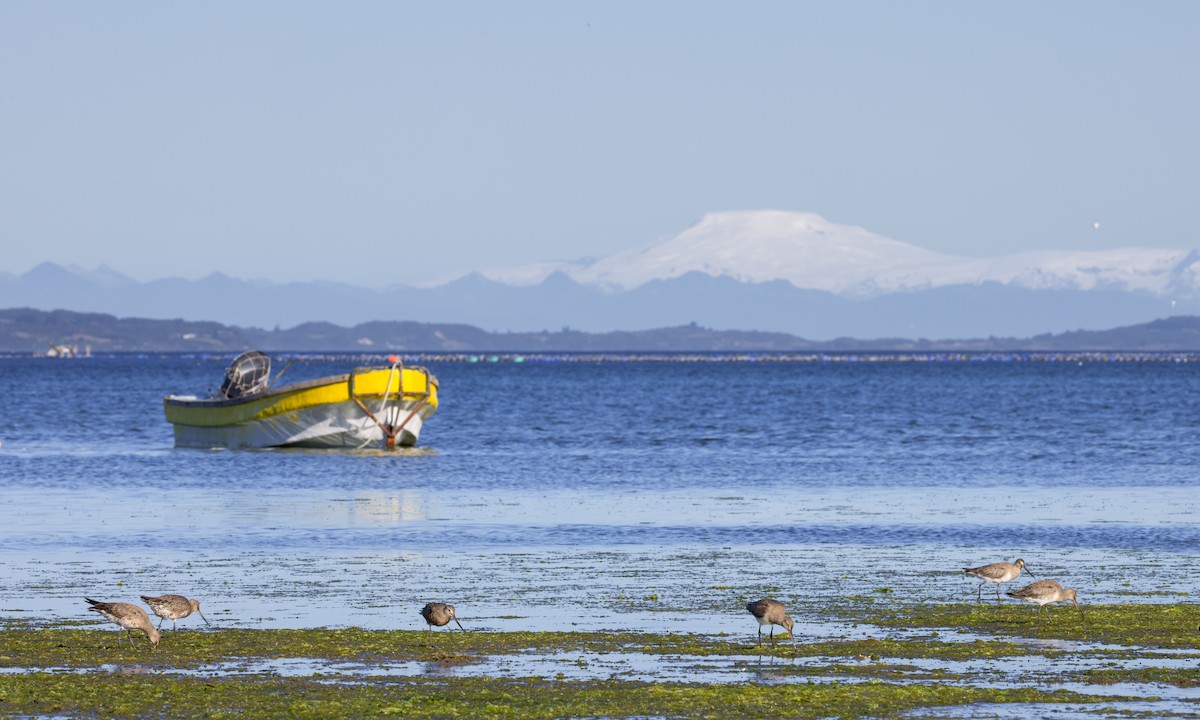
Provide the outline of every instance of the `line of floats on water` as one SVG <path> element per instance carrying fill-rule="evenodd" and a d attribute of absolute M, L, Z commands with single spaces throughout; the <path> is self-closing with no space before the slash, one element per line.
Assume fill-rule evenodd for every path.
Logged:
<path fill-rule="evenodd" d="M 1162 362 L 1183 363 L 1200 362 L 1200 351 L 1158 352 L 1085 351 L 1067 352 L 800 352 L 606 352 L 540 353 L 399 352 L 387 353 L 272 352 L 276 359 L 318 362 L 347 362 L 378 363 L 398 354 L 405 363 L 605 363 L 628 362 L 700 363 L 725 362 L 828 363 L 949 363 L 993 362 L 1008 363 L 1035 362 L 1065 363 Z M 94 353 L 86 358 L 228 360 L 238 353 L 233 352 L 183 353 L 114 352 L 110 353 Z M 20 359 L 39 358 L 36 353 L 0 353 L 0 359 Z"/>

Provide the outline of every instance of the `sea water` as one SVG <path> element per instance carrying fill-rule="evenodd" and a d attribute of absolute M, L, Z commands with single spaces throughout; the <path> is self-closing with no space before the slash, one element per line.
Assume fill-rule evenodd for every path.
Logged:
<path fill-rule="evenodd" d="M 1175 602 L 1197 597 L 1200 542 L 1200 363 L 1168 358 L 880 357 L 792 358 L 427 358 L 424 363 L 441 381 L 439 410 L 425 425 L 418 448 L 393 452 L 176 450 L 161 404 L 165 394 L 204 394 L 219 386 L 227 356 L 115 356 L 84 359 L 0 358 L 0 614 L 17 620 L 87 619 L 83 596 L 113 601 L 171 592 L 199 598 L 215 626 L 425 628 L 417 611 L 427 600 L 453 601 L 465 626 L 478 629 L 586 629 L 754 634 L 756 627 L 744 613 L 744 600 L 773 595 L 819 619 L 821 606 L 847 595 L 884 592 L 897 603 L 975 600 L 976 585 L 960 568 L 1022 557 L 1036 574 L 1078 589 L 1081 602 Z M 299 358 L 280 382 L 342 373 L 364 360 Z M 801 632 L 851 636 L 864 630 L 817 622 Z"/>

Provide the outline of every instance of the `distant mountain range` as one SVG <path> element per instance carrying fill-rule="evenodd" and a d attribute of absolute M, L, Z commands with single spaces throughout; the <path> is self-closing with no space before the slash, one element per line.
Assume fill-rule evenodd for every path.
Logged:
<path fill-rule="evenodd" d="M 886 351 L 917 352 L 1043 352 L 1118 351 L 1133 352 L 1200 351 L 1200 317 L 1174 317 L 1145 324 L 1102 331 L 1079 331 L 1026 338 L 987 338 L 938 341 L 888 338 L 870 340 L 842 339 L 821 342 L 781 333 L 715 330 L 691 325 L 648 330 L 594 333 L 566 330 L 553 332 L 497 333 L 467 325 L 408 322 L 369 322 L 346 328 L 328 323 L 306 323 L 284 330 L 232 327 L 213 322 L 113 317 L 107 314 L 25 309 L 0 310 L 0 353 L 44 353 L 53 345 L 73 346 L 81 352 L 177 352 L 232 353 L 247 350 L 384 354 L 393 352 L 430 353 L 517 352 L 523 353 L 608 352 L 821 352 Z"/>
<path fill-rule="evenodd" d="M 352 327 L 370 321 L 405 321 L 469 325 L 495 332 L 542 333 L 567 328 L 594 333 L 647 330 L 695 324 L 702 327 L 787 334 L 811 339 L 904 337 L 909 338 L 1018 337 L 1137 324 L 1166 316 L 1200 314 L 1200 255 L 1194 252 L 1141 248 L 1086 252 L 1034 252 L 987 260 L 943 255 L 807 213 L 749 211 L 711 214 L 673 238 L 597 260 L 483 270 L 432 286 L 398 285 L 382 290 L 324 282 L 279 284 L 234 278 L 217 273 L 196 281 L 173 278 L 140 283 L 106 267 L 90 270 L 45 263 L 22 275 L 0 274 L 0 307 L 112 313 L 119 316 L 218 322 L 241 328 L 279 328 L 317 321 Z M 438 275 L 437 268 L 388 268 L 389 275 L 415 282 Z"/>

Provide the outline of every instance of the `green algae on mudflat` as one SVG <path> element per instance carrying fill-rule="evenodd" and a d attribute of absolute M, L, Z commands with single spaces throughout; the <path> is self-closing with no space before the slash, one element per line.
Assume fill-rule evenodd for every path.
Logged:
<path fill-rule="evenodd" d="M 99 671 L 82 674 L 28 673 L 0 676 L 0 713 L 8 715 L 70 715 L 204 717 L 267 717 L 396 716 L 410 718 L 443 717 L 523 717 L 667 716 L 816 718 L 821 717 L 898 717 L 919 708 L 969 705 L 975 703 L 1096 702 L 1102 699 L 1062 691 L 1049 692 L 1026 689 L 985 690 L 937 685 L 900 685 L 881 682 L 707 685 L 691 683 L 653 683 L 617 680 L 561 682 L 534 678 L 507 680 L 488 678 L 420 678 L 337 684 L 327 679 L 262 677 L 211 679 L 156 674 L 126 675 Z"/>
<path fill-rule="evenodd" d="M 369 631 L 360 629 L 257 630 L 229 628 L 166 633 L 156 653 L 139 634 L 131 647 L 117 631 L 64 622 L 43 630 L 16 623 L 0 624 L 0 665 L 21 671 L 0 674 L 0 714 L 207 717 L 300 717 L 348 715 L 544 717 L 657 715 L 668 716 L 893 717 L 915 709 L 980 703 L 1101 702 L 1112 698 L 1030 688 L 972 688 L 971 680 L 939 668 L 922 669 L 903 662 L 903 658 L 957 660 L 1039 653 L 1037 647 L 1000 640 L 942 641 L 933 633 L 922 639 L 873 639 L 757 646 L 745 638 L 626 633 Z M 572 653 L 636 653 L 648 656 L 738 656 L 733 669 L 744 668 L 756 658 L 820 657 L 820 665 L 773 665 L 772 672 L 796 681 L 782 684 L 735 683 L 643 682 L 634 679 L 576 680 L 415 675 L 397 678 L 371 668 L 415 660 L 442 667 L 481 662 L 491 657 Z M 320 669 L 299 677 L 279 677 L 271 670 L 248 670 L 254 660 L 301 659 Z M 354 669 L 338 668 L 339 663 L 354 663 Z"/>
<path fill-rule="evenodd" d="M 1100 685 L 1139 683 L 1149 683 L 1187 688 L 1200 687 L 1200 665 L 1189 668 L 1149 668 L 1127 669 L 1103 669 L 1089 670 L 1080 674 L 1079 678 L 1082 682 Z"/>
<path fill-rule="evenodd" d="M 1001 641 L 939 642 L 932 638 L 915 640 L 871 639 L 757 646 L 751 639 L 666 634 L 578 632 L 385 631 L 357 629 L 229 629 L 165 633 L 157 651 L 152 651 L 144 635 L 134 632 L 131 646 L 122 631 L 72 628 L 0 629 L 0 667 L 82 667 L 117 661 L 186 668 L 238 659 L 316 658 L 338 662 L 374 663 L 382 661 L 465 662 L 496 655 L 564 653 L 637 653 L 647 655 L 817 657 L 866 658 L 875 657 L 959 660 L 1031 654 L 1038 650 L 1016 643 Z"/>
<path fill-rule="evenodd" d="M 879 607 L 864 611 L 844 613 L 845 618 L 885 628 L 939 628 L 968 631 L 982 634 L 1070 640 L 1138 647 L 1174 648 L 1179 649 L 1200 648 L 1200 604 L 1192 603 L 1107 605 L 1083 605 L 1082 613 L 1070 605 L 1046 606 L 1039 620 L 1036 607 L 1026 604 L 988 602 L 972 604 L 938 604 Z"/>

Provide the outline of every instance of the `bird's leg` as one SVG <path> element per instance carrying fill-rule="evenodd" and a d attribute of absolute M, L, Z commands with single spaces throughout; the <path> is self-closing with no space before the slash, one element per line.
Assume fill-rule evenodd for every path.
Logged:
<path fill-rule="evenodd" d="M 1001 599 L 1000 590 L 1000 585 L 996 583 L 996 600 L 998 603 Z"/>
<path fill-rule="evenodd" d="M 761 647 L 761 623 L 758 628 L 758 646 Z"/>
<path fill-rule="evenodd" d="M 773 649 L 775 645 L 774 636 L 774 625 L 771 626 L 770 638 Z"/>
<path fill-rule="evenodd" d="M 982 588 L 985 583 L 981 582 L 977 589 L 977 603 L 981 603 L 981 596 Z"/>
<path fill-rule="evenodd" d="M 160 621 L 157 627 L 157 629 L 161 630 L 161 628 L 162 624 L 165 619 L 166 618 L 160 617 Z"/>

